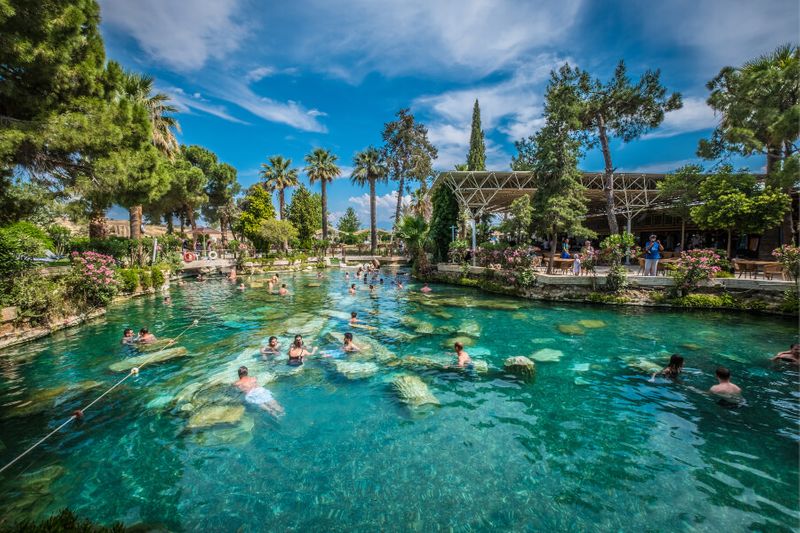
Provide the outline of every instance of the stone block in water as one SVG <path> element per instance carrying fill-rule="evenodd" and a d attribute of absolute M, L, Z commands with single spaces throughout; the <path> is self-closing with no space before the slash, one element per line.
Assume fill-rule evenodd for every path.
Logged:
<path fill-rule="evenodd" d="M 375 363 L 369 362 L 359 362 L 340 360 L 336 360 L 333 364 L 336 371 L 344 377 L 351 380 L 367 378 L 377 373 L 380 368 Z"/>
<path fill-rule="evenodd" d="M 211 406 L 203 407 L 192 415 L 187 422 L 186 429 L 190 430 L 203 429 L 221 425 L 227 425 L 236 423 L 243 417 L 245 410 L 244 405 L 213 405 Z"/>
<path fill-rule="evenodd" d="M 427 404 L 440 405 L 439 400 L 433 395 L 428 387 L 419 377 L 412 375 L 400 375 L 393 378 L 391 384 L 392 388 L 401 402 L 413 406 L 418 406 Z"/>
<path fill-rule="evenodd" d="M 626 365 L 630 368 L 646 373 L 650 374 L 658 372 L 664 368 L 661 365 L 657 364 L 652 361 L 642 358 L 629 359 Z"/>
<path fill-rule="evenodd" d="M 457 329 L 458 333 L 471 336 L 476 337 L 480 336 L 481 332 L 481 326 L 477 321 L 473 320 L 463 320 L 459 325 Z"/>
<path fill-rule="evenodd" d="M 560 360 L 564 355 L 562 351 L 548 348 L 544 348 L 534 352 L 531 356 L 532 359 L 539 362 L 555 362 Z"/>
<path fill-rule="evenodd" d="M 456 342 L 460 342 L 465 347 L 474 345 L 475 341 L 472 337 L 466 336 L 458 336 L 447 339 L 443 342 L 443 346 L 451 350 Z"/>
<path fill-rule="evenodd" d="M 127 371 L 135 367 L 139 367 L 145 364 L 151 364 L 163 362 L 187 356 L 189 351 L 184 347 L 175 347 L 126 359 L 109 365 L 110 370 L 116 372 Z"/>
<path fill-rule="evenodd" d="M 534 361 L 524 356 L 515 356 L 507 358 L 504 362 L 504 370 L 521 378 L 526 381 L 530 381 L 534 379 L 536 374 L 536 369 Z"/>
<path fill-rule="evenodd" d="M 585 331 L 582 327 L 576 324 L 560 324 L 556 327 L 561 333 L 569 335 L 584 335 Z"/>
<path fill-rule="evenodd" d="M 591 319 L 585 319 L 580 321 L 579 319 L 578 324 L 584 328 L 589 329 L 594 329 L 603 328 L 607 326 L 605 322 L 601 320 Z"/>

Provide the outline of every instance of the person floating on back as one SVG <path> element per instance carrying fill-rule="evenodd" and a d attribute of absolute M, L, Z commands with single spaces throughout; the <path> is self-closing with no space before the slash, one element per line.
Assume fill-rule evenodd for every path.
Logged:
<path fill-rule="evenodd" d="M 784 351 L 777 354 L 771 358 L 772 361 L 776 361 L 787 362 L 796 366 L 800 365 L 800 343 L 793 343 L 788 351 Z"/>
<path fill-rule="evenodd" d="M 256 378 L 248 375 L 248 368 L 242 365 L 238 370 L 238 375 L 239 379 L 234 384 L 239 390 L 245 394 L 245 401 L 267 411 L 274 416 L 280 416 L 284 414 L 284 409 L 274 398 L 271 392 L 264 388 L 258 385 Z"/>
<path fill-rule="evenodd" d="M 684 364 L 684 358 L 677 354 L 672 354 L 669 361 L 668 366 L 660 371 L 653 374 L 652 379 L 654 379 L 658 375 L 662 375 L 669 378 L 676 379 L 682 371 Z"/>
<path fill-rule="evenodd" d="M 718 367 L 716 370 L 716 376 L 719 382 L 718 384 L 711 387 L 710 390 L 711 393 L 723 396 L 739 396 L 741 393 L 741 389 L 730 381 L 731 374 L 729 369 L 722 367 Z"/>

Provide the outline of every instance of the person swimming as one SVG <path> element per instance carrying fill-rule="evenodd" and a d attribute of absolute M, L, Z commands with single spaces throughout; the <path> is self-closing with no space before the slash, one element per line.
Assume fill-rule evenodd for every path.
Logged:
<path fill-rule="evenodd" d="M 738 397 L 741 393 L 741 388 L 734 384 L 730 381 L 731 375 L 730 370 L 721 366 L 717 368 L 715 373 L 718 380 L 718 384 L 711 387 L 710 390 L 711 393 L 726 397 Z"/>
<path fill-rule="evenodd" d="M 356 352 L 362 350 L 358 346 L 354 344 L 353 339 L 353 333 L 347 332 L 344 334 L 342 350 L 345 352 Z"/>
<path fill-rule="evenodd" d="M 353 311 L 352 313 L 351 311 L 351 317 L 349 321 L 350 325 L 354 325 L 359 323 L 359 319 L 357 317 L 357 312 Z"/>
<path fill-rule="evenodd" d="M 278 294 L 281 296 L 285 296 L 289 295 L 289 292 L 285 283 L 283 284 L 282 284 L 280 290 L 279 288 Z"/>
<path fill-rule="evenodd" d="M 166 305 L 171 305 L 172 303 L 172 301 L 171 296 L 168 295 L 164 297 L 163 302 Z"/>
<path fill-rule="evenodd" d="M 135 338 L 133 330 L 130 328 L 126 328 L 123 333 L 123 338 L 122 336 L 121 344 L 131 344 L 135 342 Z"/>
<path fill-rule="evenodd" d="M 305 357 L 314 355 L 317 351 L 317 347 L 313 347 L 311 352 L 308 351 L 304 345 L 301 335 L 296 335 L 293 342 L 288 351 L 288 359 L 287 363 L 291 366 L 299 366 L 303 364 Z"/>
<path fill-rule="evenodd" d="M 428 283 L 426 282 L 420 290 L 420 291 L 424 293 L 428 293 L 432 292 L 432 289 L 430 288 Z"/>
<path fill-rule="evenodd" d="M 795 343 L 791 345 L 790 350 L 786 351 L 780 352 L 771 358 L 771 361 L 776 361 L 787 362 L 794 365 L 800 365 L 800 343 Z"/>
<path fill-rule="evenodd" d="M 284 409 L 274 398 L 271 392 L 263 387 L 258 385 L 256 378 L 248 375 L 249 372 L 247 366 L 241 366 L 238 370 L 238 375 L 239 379 L 233 385 L 245 394 L 245 401 L 262 409 L 267 411 L 274 416 L 280 416 L 285 413 Z"/>
<path fill-rule="evenodd" d="M 138 335 L 134 341 L 143 344 L 151 344 L 157 340 L 153 334 L 149 332 L 147 328 L 141 328 Z"/>
<path fill-rule="evenodd" d="M 461 368 L 471 368 L 473 365 L 472 359 L 466 351 L 464 351 L 464 345 L 460 342 L 454 342 L 454 348 L 457 360 L 457 366 Z"/>
<path fill-rule="evenodd" d="M 349 280 L 350 279 L 350 275 L 349 272 L 345 272 L 345 280 Z"/>
<path fill-rule="evenodd" d="M 233 266 L 230 271 L 228 276 L 228 280 L 231 281 L 235 281 L 237 277 L 237 273 L 236 268 L 237 267 Z"/>
<path fill-rule="evenodd" d="M 237 286 L 238 290 L 245 290 L 245 286 L 244 283 L 240 283 L 238 287 Z"/>
<path fill-rule="evenodd" d="M 355 295 L 357 291 L 356 286 L 355 284 L 351 284 L 351 285 L 348 291 L 350 295 Z"/>
<path fill-rule="evenodd" d="M 260 348 L 260 352 L 263 360 L 267 360 L 270 355 L 272 356 L 279 355 L 280 345 L 276 336 L 270 336 L 268 340 L 268 345 Z"/>
<path fill-rule="evenodd" d="M 372 284 L 370 284 L 369 286 L 369 290 L 372 294 L 375 291 L 376 287 Z"/>
<path fill-rule="evenodd" d="M 652 379 L 654 379 L 658 375 L 662 375 L 669 378 L 676 379 L 682 371 L 684 364 L 684 358 L 677 354 L 672 354 L 669 361 L 668 366 L 660 371 L 653 374 Z"/>

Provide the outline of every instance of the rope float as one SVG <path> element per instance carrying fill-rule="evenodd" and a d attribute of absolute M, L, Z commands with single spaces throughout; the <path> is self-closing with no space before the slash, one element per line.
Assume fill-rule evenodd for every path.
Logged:
<path fill-rule="evenodd" d="M 133 367 L 128 374 L 114 384 L 108 389 L 84 407 L 80 409 L 75 410 L 68 419 L 5 465 L 0 469 L 0 473 L 5 471 L 35 449 L 76 419 L 83 419 L 85 411 L 89 409 L 116 388 L 132 376 L 139 375 L 140 369 L 150 362 L 146 360 L 138 367 Z M 192 323 L 185 328 L 181 333 L 167 343 L 163 349 L 167 348 L 173 344 L 184 334 L 191 328 L 198 325 L 199 320 L 195 319 Z"/>

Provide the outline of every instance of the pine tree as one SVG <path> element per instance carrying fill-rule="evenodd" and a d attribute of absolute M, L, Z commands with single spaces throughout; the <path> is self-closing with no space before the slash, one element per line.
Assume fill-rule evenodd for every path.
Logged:
<path fill-rule="evenodd" d="M 470 141 L 470 146 L 467 158 L 467 169 L 471 171 L 482 171 L 486 170 L 485 161 L 485 150 L 484 133 L 481 127 L 480 109 L 478 100 L 476 99 L 474 104 L 472 118 Z"/>

